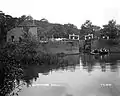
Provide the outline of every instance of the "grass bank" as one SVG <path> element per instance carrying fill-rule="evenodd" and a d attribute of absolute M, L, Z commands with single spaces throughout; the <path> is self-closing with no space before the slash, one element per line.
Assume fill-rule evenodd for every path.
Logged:
<path fill-rule="evenodd" d="M 61 42 L 49 42 L 49 43 L 45 45 L 45 47 L 48 53 L 52 54 L 61 53 L 62 52 L 66 54 L 78 53 L 79 51 L 79 43 L 77 42 L 63 42 L 59 41 Z"/>

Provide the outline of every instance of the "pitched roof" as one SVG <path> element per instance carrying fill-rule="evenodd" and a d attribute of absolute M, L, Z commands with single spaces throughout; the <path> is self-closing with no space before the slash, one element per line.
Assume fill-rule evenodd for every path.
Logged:
<path fill-rule="evenodd" d="M 28 26 L 29 27 L 37 27 L 34 22 L 34 20 L 27 20 L 18 25 L 18 27 Z"/>
<path fill-rule="evenodd" d="M 25 32 L 23 29 L 19 28 L 15 27 L 17 28 L 14 28 L 7 32 L 8 35 L 12 34 L 21 35 L 19 34 L 24 34 Z"/>

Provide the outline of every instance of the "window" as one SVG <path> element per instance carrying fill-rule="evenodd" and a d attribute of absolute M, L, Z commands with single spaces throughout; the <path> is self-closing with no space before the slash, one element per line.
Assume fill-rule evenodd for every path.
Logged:
<path fill-rule="evenodd" d="M 70 39 L 74 39 L 74 36 L 71 36 Z"/>
<path fill-rule="evenodd" d="M 14 40 L 14 36 L 11 36 L 12 43 Z"/>
<path fill-rule="evenodd" d="M 75 39 L 78 39 L 78 36 L 75 36 Z"/>
<path fill-rule="evenodd" d="M 19 36 L 19 42 L 23 41 L 22 40 L 21 36 L 20 38 Z"/>

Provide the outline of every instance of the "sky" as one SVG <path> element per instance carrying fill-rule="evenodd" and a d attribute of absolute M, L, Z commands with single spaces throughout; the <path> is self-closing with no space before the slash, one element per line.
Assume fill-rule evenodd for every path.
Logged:
<path fill-rule="evenodd" d="M 1 5 L 0 6 L 0 10 L 4 12 L 6 14 L 12 15 L 14 17 L 19 17 L 23 15 L 30 15 L 35 19 L 39 20 L 43 18 L 46 18 L 49 22 L 54 23 L 58 23 L 63 24 L 70 23 L 76 25 L 79 29 L 83 23 L 87 20 L 91 20 L 91 22 L 95 25 L 101 26 L 108 23 L 108 21 L 112 19 L 116 20 L 117 23 L 120 24 L 120 1 L 118 0 L 2 0 L 0 1 Z"/>

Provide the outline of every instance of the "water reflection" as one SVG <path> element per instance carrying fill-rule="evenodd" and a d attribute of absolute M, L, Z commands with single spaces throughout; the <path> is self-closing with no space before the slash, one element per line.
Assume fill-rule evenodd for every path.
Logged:
<path fill-rule="evenodd" d="M 39 77 L 39 73 L 40 73 L 44 75 L 49 75 L 51 72 L 60 70 L 67 71 L 75 72 L 75 71 L 77 67 L 81 67 L 82 66 L 87 72 L 91 72 L 95 70 L 99 67 L 99 70 L 100 68 L 102 72 L 107 72 L 105 71 L 109 70 L 113 72 L 116 72 L 118 70 L 118 66 L 119 66 L 117 62 L 117 60 L 119 59 L 118 56 L 117 54 L 117 59 L 115 59 L 115 55 L 99 56 L 90 55 L 86 54 L 83 54 L 79 55 L 72 55 L 64 57 L 63 57 L 59 60 L 58 64 L 51 65 L 53 64 L 45 65 L 29 66 L 28 68 L 24 69 L 23 70 L 24 73 L 23 74 L 22 80 L 28 84 L 28 86 L 32 84 L 32 82 L 38 80 L 36 79 L 41 77 Z M 81 63 L 83 65 L 80 65 L 80 61 Z"/>
<path fill-rule="evenodd" d="M 5 84 L 8 89 L 8 85 L 12 86 L 10 87 L 9 87 L 9 93 L 13 90 L 14 90 L 16 85 L 17 85 L 17 86 L 24 83 L 28 87 L 39 78 L 42 78 L 38 75 L 41 73 L 43 75 L 48 75 L 54 71 L 60 71 L 58 70 L 67 71 L 75 72 L 77 70 L 82 71 L 76 68 L 82 67 L 85 70 L 90 73 L 98 68 L 103 72 L 109 71 L 114 72 L 118 71 L 119 66 L 120 62 L 117 60 L 120 60 L 120 54 L 112 54 L 101 56 L 95 55 L 81 54 L 79 55 L 69 55 L 64 57 L 60 57 L 58 62 L 55 64 L 50 64 L 36 65 L 32 65 L 25 67 L 20 67 L 23 69 L 21 69 L 22 71 L 16 69 L 16 71 L 14 72 L 12 72 L 11 68 L 13 69 L 12 67 L 7 71 L 7 67 L 5 67 L 6 70 L 2 70 L 0 74 L 0 91 L 6 90 L 4 92 L 8 91 L 8 90 L 4 89 L 3 88 Z M 15 72 L 16 77 L 13 75 Z M 19 82 L 22 81 L 22 83 Z M 9 84 L 7 84 L 8 83 L 9 81 Z M 15 82 L 16 84 L 15 86 Z M 5 94 L 7 94 L 6 92 Z M 6 79 L 7 78 L 9 79 Z"/>
<path fill-rule="evenodd" d="M 81 60 L 83 68 L 87 70 L 89 72 L 91 72 L 92 71 L 95 64 L 94 56 L 92 55 L 84 54 L 82 55 L 81 56 Z"/>
<path fill-rule="evenodd" d="M 89 72 L 93 71 L 95 66 L 100 66 L 102 72 L 106 72 L 107 68 L 109 69 L 109 67 L 112 72 L 113 72 L 117 71 L 118 67 L 119 66 L 117 61 L 120 60 L 120 55 L 116 54 L 105 55 L 101 56 L 97 55 L 93 55 L 83 54 L 85 55 L 81 55 L 81 60 L 83 65 L 82 65 L 85 70 L 86 68 L 88 72 Z"/>
<path fill-rule="evenodd" d="M 61 70 L 66 71 L 64 70 L 68 71 L 68 70 L 72 72 L 74 72 L 76 68 L 76 67 L 79 63 L 79 55 L 76 55 L 72 56 L 68 56 L 61 58 L 60 58 L 58 63 L 53 65 L 51 64 L 44 65 L 46 64 L 43 65 L 29 66 L 27 68 L 23 69 L 23 75 L 22 80 L 28 84 L 28 88 L 30 84 L 31 85 L 32 82 L 37 80 L 38 77 L 39 79 L 39 73 L 43 74 L 44 75 L 49 75 L 50 72 L 55 71 Z"/>
<path fill-rule="evenodd" d="M 64 57 L 62 57 L 60 58 L 58 63 L 54 65 L 50 64 L 48 65 L 36 66 L 32 66 L 28 68 L 24 69 L 29 71 L 25 71 L 23 72 L 28 72 L 23 74 L 30 74 L 29 72 L 30 71 L 34 73 L 35 74 L 39 75 L 39 76 L 36 82 L 32 83 L 35 84 L 39 84 L 62 83 L 66 83 L 73 87 L 74 91 L 72 94 L 68 92 L 65 96 L 88 96 L 90 95 L 86 95 L 90 93 L 89 89 L 90 90 L 93 92 L 97 91 L 98 85 L 99 85 L 103 83 L 111 84 L 111 82 L 110 78 L 113 79 L 110 77 L 116 74 L 111 74 L 113 73 L 117 73 L 119 65 L 120 62 L 118 62 L 119 58 L 118 59 L 118 54 L 112 54 L 104 56 L 97 56 L 85 54 L 82 54 L 78 55 L 71 55 Z M 102 93 L 97 92 L 92 94 L 102 94 L 99 96 L 105 96 L 104 93 L 105 91 L 106 95 L 109 90 L 104 88 L 106 90 L 100 89 L 100 92 Z M 53 87 L 53 89 L 56 88 L 56 91 L 60 90 L 64 91 L 63 90 L 58 88 L 59 87 Z M 46 87 L 48 88 L 53 92 L 52 88 Z M 43 86 L 41 87 L 37 87 L 38 89 L 43 88 Z M 45 95 L 43 96 L 48 96 L 48 94 L 44 93 Z M 86 73 L 90 73 L 91 75 L 87 76 L 89 75 Z M 93 87 L 93 82 L 95 85 L 95 87 Z M 43 89 L 43 92 L 47 92 Z M 114 92 L 110 94 L 116 94 Z M 120 96 L 118 95 L 112 95 L 114 96 Z M 51 93 L 52 95 L 49 96 L 55 96 Z M 23 94 L 19 96 L 24 96 Z M 33 90 L 35 89 L 32 86 Z M 57 95 L 57 96 L 61 96 L 62 95 Z M 113 88 L 114 89 L 109 89 L 111 90 L 115 89 Z M 117 56 L 116 58 L 114 57 Z M 33 77 L 35 76 L 34 74 Z M 110 73 L 111 71 L 112 73 Z M 100 80 L 100 84 L 99 83 Z M 25 90 L 27 90 L 26 88 Z M 42 94 L 42 92 L 40 93 Z M 108 96 L 107 94 L 106 96 Z M 48 76 L 45 76 L 46 75 Z M 81 86 L 83 87 L 80 87 Z"/>

